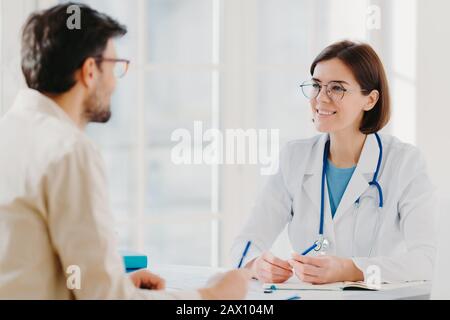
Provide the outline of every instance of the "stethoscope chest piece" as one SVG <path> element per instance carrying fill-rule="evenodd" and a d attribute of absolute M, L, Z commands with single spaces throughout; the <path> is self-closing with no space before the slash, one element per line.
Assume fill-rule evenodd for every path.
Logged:
<path fill-rule="evenodd" d="M 325 238 L 324 237 L 320 237 L 315 243 L 315 247 L 316 246 L 314 250 L 319 253 L 322 254 L 326 254 L 327 251 L 330 245 L 329 241 Z"/>

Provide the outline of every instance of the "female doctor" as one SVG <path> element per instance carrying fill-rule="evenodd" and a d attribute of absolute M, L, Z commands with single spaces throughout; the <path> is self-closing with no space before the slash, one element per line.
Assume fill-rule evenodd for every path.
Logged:
<path fill-rule="evenodd" d="M 377 133 L 388 123 L 390 115 L 390 99 L 388 85 L 383 65 L 376 53 L 369 45 L 345 41 L 334 44 L 323 50 L 311 65 L 312 78 L 301 85 L 302 93 L 309 99 L 314 125 L 321 134 L 309 139 L 290 142 L 280 153 L 280 168 L 277 174 L 272 176 L 260 196 L 247 222 L 233 244 L 232 255 L 234 261 L 252 270 L 253 276 L 263 282 L 284 282 L 295 274 L 301 281 L 318 284 L 342 281 L 363 281 L 376 270 L 380 282 L 396 282 L 431 279 L 435 252 L 435 204 L 434 189 L 427 173 L 423 156 L 418 149 L 391 136 Z M 277 237 L 287 224 L 293 252 L 291 259 L 284 260 L 274 256 L 269 250 Z"/>

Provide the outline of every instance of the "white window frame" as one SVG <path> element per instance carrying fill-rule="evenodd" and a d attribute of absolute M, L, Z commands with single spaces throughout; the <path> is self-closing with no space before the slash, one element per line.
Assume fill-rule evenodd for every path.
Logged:
<path fill-rule="evenodd" d="M 154 70 L 169 70 L 173 71 L 192 70 L 209 70 L 212 75 L 211 114 L 212 127 L 219 129 L 219 78 L 220 67 L 219 63 L 220 35 L 220 0 L 212 0 L 212 7 L 213 23 L 211 27 L 213 31 L 212 48 L 212 63 L 203 65 L 193 64 L 185 64 L 181 65 L 171 64 L 147 63 L 146 58 L 147 39 L 145 32 L 147 24 L 147 5 L 145 0 L 138 0 L 138 7 L 139 17 L 137 17 L 138 25 L 138 59 L 137 63 L 138 75 L 138 111 L 135 118 L 137 124 L 137 145 L 134 151 L 137 163 L 135 175 L 139 177 L 146 176 L 147 147 L 145 136 L 145 119 L 144 106 L 149 107 L 145 102 L 145 73 Z M 132 225 L 133 235 L 132 244 L 139 250 L 143 250 L 145 225 L 163 225 L 174 224 L 174 220 L 178 224 L 211 223 L 211 240 L 210 265 L 214 267 L 219 266 L 219 227 L 221 216 L 219 212 L 219 168 L 216 164 L 211 169 L 211 213 L 174 214 L 169 217 L 157 217 L 145 215 L 146 186 L 144 179 L 136 179 L 138 186 L 135 200 L 137 205 Z"/>

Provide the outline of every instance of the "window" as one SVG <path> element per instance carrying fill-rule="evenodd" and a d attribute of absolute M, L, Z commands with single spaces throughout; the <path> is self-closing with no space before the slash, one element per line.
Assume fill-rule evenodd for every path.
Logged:
<path fill-rule="evenodd" d="M 89 125 L 88 132 L 101 147 L 106 160 L 110 181 L 112 210 L 115 215 L 122 246 L 148 253 L 150 262 L 167 263 L 180 263 L 194 265 L 218 265 L 218 237 L 217 172 L 217 168 L 205 165 L 183 166 L 174 165 L 171 160 L 171 150 L 174 144 L 170 139 L 173 131 L 178 128 L 192 129 L 194 121 L 202 121 L 208 128 L 217 124 L 217 85 L 218 18 L 216 17 L 218 1 L 202 0 L 151 0 L 145 1 L 91 0 L 84 2 L 99 10 L 107 13 L 128 26 L 129 34 L 118 42 L 118 54 L 132 60 L 129 74 L 120 82 L 113 100 L 113 119 L 106 125 Z"/>

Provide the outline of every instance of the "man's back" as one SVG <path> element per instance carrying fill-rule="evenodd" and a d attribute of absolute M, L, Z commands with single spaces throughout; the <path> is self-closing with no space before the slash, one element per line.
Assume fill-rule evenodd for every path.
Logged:
<path fill-rule="evenodd" d="M 0 191 L 0 297 L 23 298 L 23 290 L 36 289 L 26 295 L 30 298 L 70 298 L 70 292 L 66 287 L 65 273 L 53 246 L 48 227 L 48 217 L 47 186 L 49 182 L 46 174 L 53 166 L 57 166 L 61 159 L 72 153 L 77 144 L 90 144 L 84 135 L 71 121 L 66 114 L 49 99 L 33 90 L 24 90 L 20 94 L 11 110 L 0 121 L 0 166 L 1 170 Z"/>

